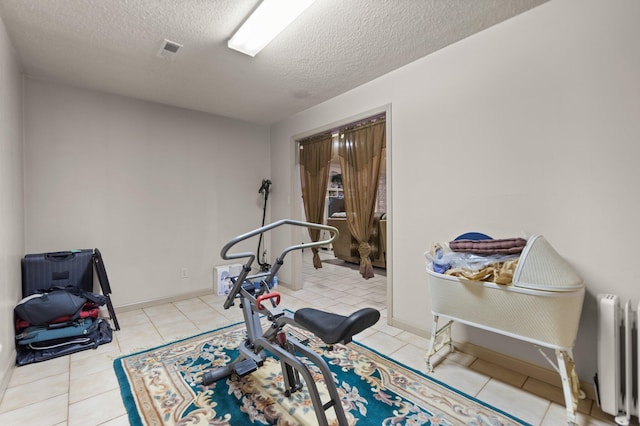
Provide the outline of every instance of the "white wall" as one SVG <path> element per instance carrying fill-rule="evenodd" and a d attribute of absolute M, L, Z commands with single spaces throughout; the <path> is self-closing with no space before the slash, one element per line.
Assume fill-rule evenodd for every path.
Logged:
<path fill-rule="evenodd" d="M 96 247 L 101 250 L 112 288 L 114 305 L 120 306 L 212 289 L 214 265 L 225 263 L 219 258 L 220 249 L 231 238 L 260 225 L 262 206 L 258 190 L 262 179 L 269 174 L 269 133 L 266 127 L 182 109 L 68 87 L 27 78 L 25 93 L 25 188 L 26 252 L 32 253 Z M 181 278 L 182 267 L 188 268 L 189 278 Z"/>
<path fill-rule="evenodd" d="M 286 185 L 294 178 L 292 137 L 391 103 L 391 159 L 392 285 L 393 301 L 391 323 L 427 332 L 431 326 L 430 305 L 423 254 L 434 241 L 447 241 L 466 231 L 483 231 L 497 238 L 541 232 L 561 254 L 576 266 L 586 282 L 587 292 L 575 354 L 580 379 L 591 381 L 596 369 L 596 294 L 609 291 L 640 302 L 640 288 L 635 283 L 640 204 L 640 168 L 636 165 L 640 154 L 640 42 L 640 2 L 633 0 L 606 2 L 598 0 L 554 0 L 286 120 L 271 127 L 273 185 Z M 526 343 L 458 326 L 455 337 L 544 365 L 545 361 Z M 288 217 L 297 211 L 297 199 L 286 194 L 273 195 L 272 217 Z"/>
<path fill-rule="evenodd" d="M 0 18 L 0 347 L 0 395 L 10 366 L 15 363 L 13 319 L 13 309 L 21 296 L 21 276 L 20 261 L 24 252 L 23 183 L 22 80 L 19 66 L 15 57 L 3 23 Z"/>

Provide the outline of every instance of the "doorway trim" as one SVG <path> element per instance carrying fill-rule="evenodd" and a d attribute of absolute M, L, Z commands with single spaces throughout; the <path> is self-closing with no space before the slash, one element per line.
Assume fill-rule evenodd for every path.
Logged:
<path fill-rule="evenodd" d="M 294 165 L 291 178 L 292 185 L 291 192 L 292 196 L 291 211 L 292 218 L 305 221 L 300 178 L 299 149 L 299 140 L 320 133 L 325 132 L 383 113 L 385 114 L 386 126 L 386 193 L 387 239 L 386 245 L 387 259 L 386 264 L 387 286 L 387 319 L 393 318 L 393 216 L 393 194 L 392 153 L 393 149 L 392 136 L 392 117 L 391 103 L 379 107 L 293 136 L 291 146 L 293 153 Z M 292 261 L 292 281 L 291 286 L 293 290 L 299 290 L 303 288 L 302 278 L 303 274 L 302 254 L 296 251 Z M 306 229 L 294 229 L 297 234 L 292 235 L 292 240 L 300 242 L 309 238 L 304 233 Z"/>

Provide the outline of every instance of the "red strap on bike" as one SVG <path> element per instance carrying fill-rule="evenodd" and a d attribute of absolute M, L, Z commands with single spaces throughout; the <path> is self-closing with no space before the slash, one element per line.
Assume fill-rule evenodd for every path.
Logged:
<path fill-rule="evenodd" d="M 271 293 L 266 293 L 260 296 L 256 299 L 256 306 L 258 310 L 262 310 L 263 308 L 261 302 L 264 300 L 269 299 L 276 298 L 276 306 L 280 304 L 281 296 L 279 292 L 269 292 Z"/>

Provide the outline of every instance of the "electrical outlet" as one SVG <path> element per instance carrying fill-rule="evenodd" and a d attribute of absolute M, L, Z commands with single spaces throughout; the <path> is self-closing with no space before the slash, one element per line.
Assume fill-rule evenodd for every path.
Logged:
<path fill-rule="evenodd" d="M 181 278 L 188 278 L 189 276 L 189 272 L 187 267 L 183 267 L 182 269 L 181 267 Z"/>

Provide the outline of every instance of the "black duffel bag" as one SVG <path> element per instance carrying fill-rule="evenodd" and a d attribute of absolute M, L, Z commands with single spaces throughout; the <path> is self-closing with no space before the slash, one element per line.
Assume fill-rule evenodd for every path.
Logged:
<path fill-rule="evenodd" d="M 101 295 L 84 291 L 74 287 L 67 287 L 63 288 L 52 288 L 41 293 L 36 293 L 26 297 L 17 304 L 14 311 L 17 316 L 33 325 L 46 325 L 58 318 L 68 316 L 73 320 L 80 316 L 80 312 L 87 301 L 91 301 L 95 303 L 99 306 L 104 305 L 106 298 Z"/>

